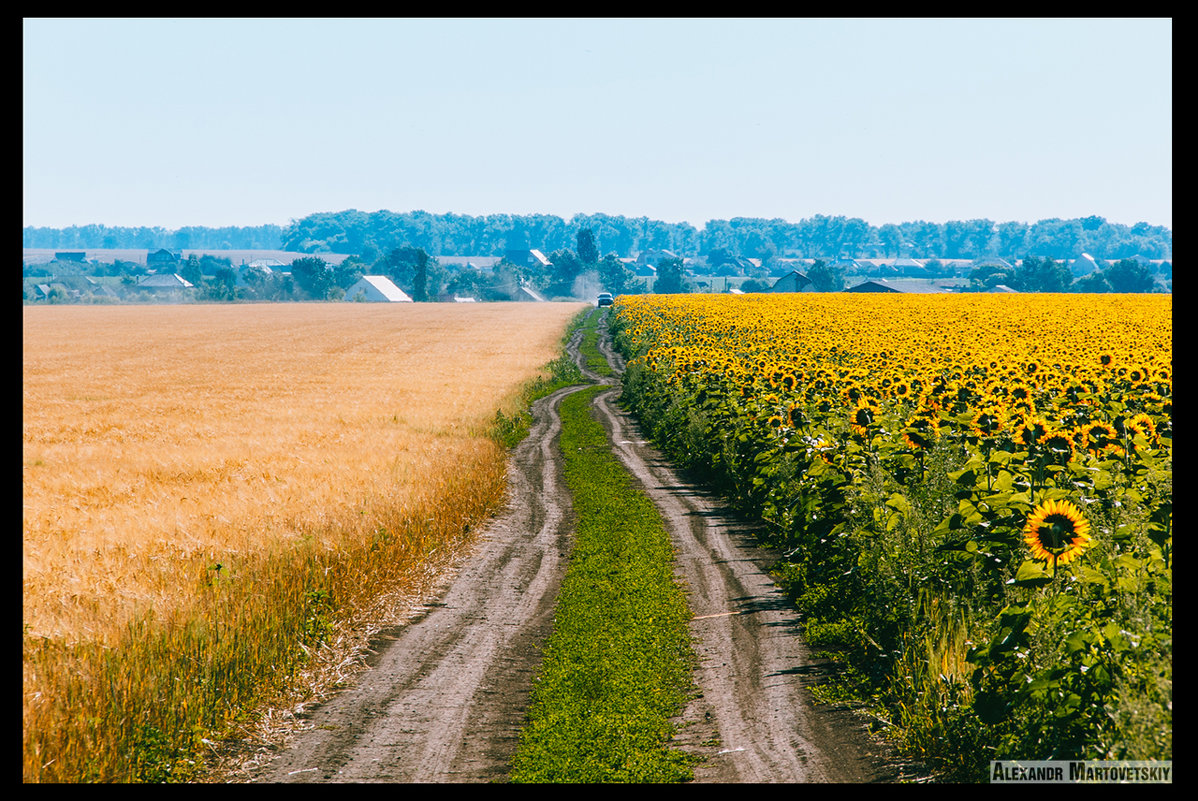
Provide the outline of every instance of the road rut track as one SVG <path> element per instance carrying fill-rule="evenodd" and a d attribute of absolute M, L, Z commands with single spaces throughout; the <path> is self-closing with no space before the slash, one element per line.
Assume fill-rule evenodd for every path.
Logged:
<path fill-rule="evenodd" d="M 459 563 L 443 594 L 422 615 L 375 638 L 372 664 L 352 685 L 305 714 L 305 727 L 271 759 L 248 771 L 249 781 L 278 783 L 397 782 L 503 782 L 516 747 L 544 641 L 551 631 L 556 595 L 570 555 L 573 509 L 561 472 L 558 407 L 563 397 L 586 386 L 563 389 L 533 404 L 533 429 L 510 457 L 508 504 Z M 610 386 L 595 397 L 594 413 L 611 435 L 613 450 L 660 510 L 677 552 L 677 575 L 687 586 L 693 617 L 691 628 L 698 660 L 697 692 L 680 720 L 676 746 L 698 757 L 695 781 L 739 783 L 892 781 L 899 777 L 898 763 L 851 710 L 816 704 L 809 688 L 829 667 L 808 651 L 799 632 L 797 615 L 765 571 L 770 557 L 756 546 L 751 528 L 738 521 L 698 485 L 685 481 L 645 439 L 634 421 L 617 404 L 618 384 L 587 369 L 578 349 L 581 333 L 568 344 L 573 357 L 592 381 Z M 623 372 L 623 363 L 604 335 L 599 346 L 616 372 Z"/>

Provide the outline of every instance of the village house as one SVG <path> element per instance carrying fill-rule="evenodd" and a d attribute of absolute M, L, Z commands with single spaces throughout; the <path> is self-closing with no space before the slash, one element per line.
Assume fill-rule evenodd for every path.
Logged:
<path fill-rule="evenodd" d="M 189 290 L 194 288 L 193 284 L 176 273 L 161 273 L 141 277 L 135 285 L 137 289 L 158 292 L 177 290 Z"/>
<path fill-rule="evenodd" d="M 505 251 L 504 258 L 513 264 L 524 266 L 544 269 L 548 269 L 553 266 L 551 261 L 547 258 L 543 252 L 537 249 L 509 249 Z"/>
<path fill-rule="evenodd" d="M 386 276 L 364 276 L 346 290 L 344 300 L 350 302 L 413 302 L 413 299 L 397 286 Z"/>
<path fill-rule="evenodd" d="M 814 283 L 807 275 L 794 270 L 778 279 L 771 288 L 771 291 L 776 293 L 785 292 L 799 292 L 810 289 Z"/>
<path fill-rule="evenodd" d="M 152 268 L 177 266 L 182 260 L 182 252 L 178 250 L 173 250 L 162 248 L 155 251 L 146 253 L 146 266 Z"/>

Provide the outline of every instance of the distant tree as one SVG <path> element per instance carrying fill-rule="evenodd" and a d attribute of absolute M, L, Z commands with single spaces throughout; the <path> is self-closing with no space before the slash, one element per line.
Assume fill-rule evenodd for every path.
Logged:
<path fill-rule="evenodd" d="M 334 285 L 332 272 L 327 263 L 321 258 L 311 256 L 293 260 L 291 267 L 291 274 L 295 283 L 303 293 L 311 299 L 322 300 L 327 298 L 330 290 Z"/>
<path fill-rule="evenodd" d="M 1102 271 L 1095 271 L 1074 281 L 1071 287 L 1071 291 L 1079 293 L 1108 293 L 1112 291 L 1111 287 Z"/>
<path fill-rule="evenodd" d="M 1015 259 L 1018 253 L 1023 252 L 1028 234 L 1028 227 L 1026 223 L 1018 222 L 1005 222 L 996 226 L 996 245 L 997 255 L 1007 259 Z"/>
<path fill-rule="evenodd" d="M 653 288 L 653 293 L 666 294 L 684 293 L 689 291 L 684 272 L 684 264 L 681 258 L 663 258 L 658 262 L 656 279 Z"/>
<path fill-rule="evenodd" d="M 413 287 L 413 300 L 417 302 L 425 302 L 429 301 L 428 288 L 429 255 L 421 249 L 416 263 L 414 268 Z"/>
<path fill-rule="evenodd" d="M 415 299 L 418 294 L 422 294 L 424 300 L 435 297 L 440 287 L 443 274 L 439 266 L 423 248 L 406 245 L 392 250 L 375 266 Z M 417 281 L 423 281 L 421 289 L 417 288 Z"/>
<path fill-rule="evenodd" d="M 604 257 L 598 265 L 598 272 L 600 281 L 604 290 L 616 294 L 639 294 L 645 291 L 645 285 L 641 282 L 637 281 L 634 273 L 628 269 L 614 252 Z"/>
<path fill-rule="evenodd" d="M 737 274 L 739 271 L 735 269 L 731 273 L 719 272 L 728 264 L 735 264 L 736 260 L 736 255 L 731 249 L 722 246 L 718 246 L 711 249 L 706 255 L 707 272 L 714 275 Z"/>
<path fill-rule="evenodd" d="M 951 270 L 942 262 L 938 259 L 933 258 L 924 263 L 924 268 L 928 275 L 932 277 L 942 277 L 951 274 Z"/>
<path fill-rule="evenodd" d="M 990 291 L 999 285 L 1011 286 L 1016 282 L 1014 269 L 995 264 L 984 264 L 973 269 L 969 277 L 971 291 Z"/>
<path fill-rule="evenodd" d="M 235 271 L 230 267 L 218 267 L 211 280 L 204 282 L 197 296 L 201 299 L 211 301 L 224 302 L 235 300 L 237 296 Z"/>
<path fill-rule="evenodd" d="M 478 297 L 487 283 L 486 279 L 478 269 L 473 267 L 464 267 L 451 276 L 446 286 L 446 291 L 456 297 Z"/>
<path fill-rule="evenodd" d="M 1072 282 L 1072 275 L 1066 265 L 1051 258 L 1039 258 L 1030 255 L 1023 258 L 1012 279 L 1012 287 L 1023 292 L 1041 292 L 1058 293 L 1068 291 Z"/>
<path fill-rule="evenodd" d="M 1121 293 L 1144 293 L 1151 292 L 1155 286 L 1155 281 L 1151 271 L 1147 266 L 1134 259 L 1122 259 L 1104 270 L 1103 275 L 1110 286 L 1112 292 Z"/>
<path fill-rule="evenodd" d="M 191 254 L 183 263 L 178 274 L 186 280 L 196 286 L 200 286 L 203 280 L 203 273 L 200 261 L 195 254 Z"/>
<path fill-rule="evenodd" d="M 222 268 L 233 268 L 232 261 L 226 257 L 218 257 L 211 254 L 204 254 L 199 257 L 200 270 L 202 275 L 217 275 Z"/>
<path fill-rule="evenodd" d="M 361 257 L 355 256 L 349 256 L 339 264 L 333 267 L 333 283 L 342 290 L 348 289 L 364 275 L 369 267 L 370 262 Z"/>
<path fill-rule="evenodd" d="M 902 239 L 902 234 L 898 226 L 892 223 L 884 224 L 877 228 L 876 233 L 877 244 L 880 249 L 883 256 L 899 256 Z"/>
<path fill-rule="evenodd" d="M 599 262 L 599 253 L 595 238 L 594 231 L 590 228 L 583 228 L 578 231 L 576 236 L 577 244 L 576 254 L 579 260 L 584 267 L 594 265 Z"/>
<path fill-rule="evenodd" d="M 568 249 L 560 249 L 550 253 L 549 258 L 553 266 L 550 285 L 562 289 L 555 294 L 567 295 L 578 275 L 582 273 L 585 266 L 575 252 Z"/>
<path fill-rule="evenodd" d="M 819 292 L 836 292 L 844 289 L 844 269 L 837 265 L 829 263 L 821 259 L 817 259 L 807 271 L 807 277 L 811 279 L 813 290 Z"/>

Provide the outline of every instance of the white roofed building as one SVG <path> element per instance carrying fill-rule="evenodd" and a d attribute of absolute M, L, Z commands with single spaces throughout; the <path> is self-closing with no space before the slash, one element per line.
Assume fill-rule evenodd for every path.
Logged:
<path fill-rule="evenodd" d="M 405 293 L 386 276 L 364 276 L 347 289 L 344 297 L 344 301 L 373 302 L 413 302 L 412 298 Z"/>

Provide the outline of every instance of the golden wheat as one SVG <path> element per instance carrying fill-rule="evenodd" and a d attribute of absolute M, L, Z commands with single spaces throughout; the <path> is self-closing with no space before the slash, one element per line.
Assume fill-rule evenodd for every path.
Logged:
<path fill-rule="evenodd" d="M 194 580 L 179 564 L 198 558 L 216 563 L 235 555 L 283 548 L 299 537 L 357 535 L 353 520 L 373 526 L 378 509 L 424 506 L 448 474 L 492 471 L 502 456 L 481 431 L 500 404 L 556 354 L 566 322 L 580 308 L 575 304 L 381 305 L 290 304 L 286 305 L 25 308 L 23 413 L 24 623 L 32 635 L 75 640 L 102 637 L 138 609 L 169 607 Z"/>

